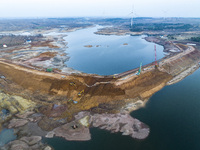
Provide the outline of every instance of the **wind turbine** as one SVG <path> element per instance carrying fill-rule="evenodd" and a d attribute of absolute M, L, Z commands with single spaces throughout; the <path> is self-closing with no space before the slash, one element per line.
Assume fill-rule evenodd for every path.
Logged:
<path fill-rule="evenodd" d="M 131 15 L 131 23 L 130 24 L 132 29 L 133 23 L 134 11 L 134 6 L 133 4 L 131 12 L 128 14 L 128 16 Z"/>
<path fill-rule="evenodd" d="M 163 14 L 164 20 L 166 20 L 166 17 L 169 10 L 162 10 Z"/>
<path fill-rule="evenodd" d="M 134 5 L 132 5 L 132 9 L 130 13 L 129 12 L 128 16 L 131 15 L 131 23 L 130 24 L 132 29 L 133 23 L 133 19 L 134 17 L 138 17 L 139 15 L 138 16 L 135 10 Z"/>
<path fill-rule="evenodd" d="M 102 13 L 102 17 L 104 17 L 104 19 L 106 15 L 105 10 L 105 8 Z"/>

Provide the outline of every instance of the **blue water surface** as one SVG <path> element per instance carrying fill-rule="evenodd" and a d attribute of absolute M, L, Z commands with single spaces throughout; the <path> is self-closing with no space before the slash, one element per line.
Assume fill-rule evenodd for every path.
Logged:
<path fill-rule="evenodd" d="M 150 43 L 144 40 L 144 36 L 133 36 L 127 35 L 123 36 L 109 35 L 100 35 L 94 34 L 100 26 L 89 28 L 75 31 L 75 32 L 68 33 L 68 36 L 64 38 L 68 43 L 69 48 L 65 51 L 70 55 L 70 60 L 66 62 L 67 66 L 86 73 L 91 73 L 103 75 L 110 75 L 119 73 L 123 72 L 139 67 L 141 61 L 144 65 L 153 62 L 155 58 L 154 47 L 155 43 Z M 163 47 L 157 44 L 157 59 L 161 59 L 164 55 L 163 51 Z M 91 45 L 94 47 L 89 48 L 83 46 Z M 125 42 L 129 45 L 124 45 Z M 98 45 L 100 47 L 95 47 Z"/>
<path fill-rule="evenodd" d="M 6 144 L 11 141 L 16 139 L 18 137 L 14 134 L 14 130 L 12 129 L 3 129 L 0 133 L 0 147 L 4 146 Z"/>

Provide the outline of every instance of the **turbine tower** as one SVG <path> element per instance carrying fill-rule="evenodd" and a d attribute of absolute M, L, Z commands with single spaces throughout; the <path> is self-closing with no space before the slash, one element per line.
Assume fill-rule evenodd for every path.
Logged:
<path fill-rule="evenodd" d="M 129 16 L 130 14 L 131 18 L 131 22 L 130 23 L 132 29 L 133 23 L 134 11 L 134 6 L 133 4 L 131 12 L 127 15 Z"/>
<path fill-rule="evenodd" d="M 131 19 L 131 29 L 133 25 L 133 16 Z"/>
<path fill-rule="evenodd" d="M 133 20 L 134 14 L 133 9 L 134 11 L 134 4 L 132 7 L 132 10 L 130 14 L 131 14 L 131 29 L 133 25 Z"/>
<path fill-rule="evenodd" d="M 134 5 L 132 5 L 132 9 L 130 14 L 128 15 L 131 15 L 131 23 L 130 24 L 132 29 L 134 23 L 133 20 L 134 16 L 135 18 L 140 16 L 136 13 Z"/>
<path fill-rule="evenodd" d="M 163 14 L 163 17 L 165 21 L 167 17 L 167 15 L 169 10 L 162 10 Z"/>

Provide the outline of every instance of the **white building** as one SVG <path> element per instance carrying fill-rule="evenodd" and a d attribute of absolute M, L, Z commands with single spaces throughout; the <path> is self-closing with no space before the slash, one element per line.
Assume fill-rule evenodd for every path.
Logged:
<path fill-rule="evenodd" d="M 187 43 L 188 46 L 196 46 L 196 44 L 191 43 Z"/>
<path fill-rule="evenodd" d="M 5 44 L 2 45 L 4 46 L 2 47 L 7 48 L 7 45 Z"/>
<path fill-rule="evenodd" d="M 31 40 L 27 40 L 26 43 L 29 44 L 33 42 Z"/>

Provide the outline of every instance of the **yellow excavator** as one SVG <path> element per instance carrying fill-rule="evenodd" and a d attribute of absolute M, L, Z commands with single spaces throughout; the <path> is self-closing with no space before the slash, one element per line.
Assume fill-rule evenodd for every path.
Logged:
<path fill-rule="evenodd" d="M 84 92 L 84 90 L 83 90 L 77 94 L 79 95 L 77 96 L 81 97 Z"/>

